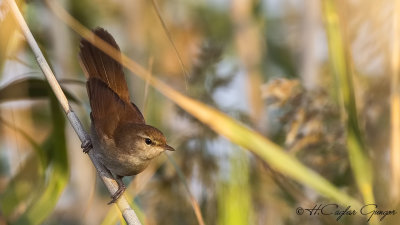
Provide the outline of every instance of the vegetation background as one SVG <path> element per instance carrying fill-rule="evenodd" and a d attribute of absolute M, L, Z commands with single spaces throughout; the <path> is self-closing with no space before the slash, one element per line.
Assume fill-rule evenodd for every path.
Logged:
<path fill-rule="evenodd" d="M 142 111 L 148 123 L 161 129 L 177 151 L 160 157 L 144 172 L 134 178 L 124 178 L 129 184 L 128 195 L 143 224 L 218 224 L 223 225 L 260 224 L 397 224 L 400 215 L 388 216 L 381 221 L 377 215 L 368 222 L 366 216 L 344 216 L 337 221 L 337 216 L 296 215 L 297 207 L 311 208 L 318 204 L 337 203 L 342 211 L 348 206 L 357 211 L 364 204 L 376 203 L 380 210 L 399 210 L 400 170 L 400 85 L 399 73 L 400 1 L 288 0 L 230 0 L 135 0 L 66 0 L 46 1 L 17 1 L 28 24 L 80 119 L 89 127 L 89 107 L 85 86 L 85 79 L 78 63 L 79 35 L 70 28 L 71 24 L 62 16 L 64 9 L 87 28 L 104 27 L 116 38 L 122 52 L 189 99 L 189 103 L 180 98 L 174 98 L 126 70 L 126 75 L 132 98 Z M 109 194 L 99 180 L 88 157 L 82 153 L 78 139 L 48 87 L 29 47 L 24 40 L 4 1 L 0 1 L 0 224 L 125 224 L 116 206 L 108 206 Z M 189 104 L 197 101 L 204 103 L 195 107 Z"/>

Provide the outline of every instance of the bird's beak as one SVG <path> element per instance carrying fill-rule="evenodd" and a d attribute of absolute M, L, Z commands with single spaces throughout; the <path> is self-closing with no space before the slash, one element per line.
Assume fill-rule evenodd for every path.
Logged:
<path fill-rule="evenodd" d="M 175 151 L 176 150 L 172 147 L 168 145 L 166 145 L 165 148 L 165 150 L 171 151 Z"/>

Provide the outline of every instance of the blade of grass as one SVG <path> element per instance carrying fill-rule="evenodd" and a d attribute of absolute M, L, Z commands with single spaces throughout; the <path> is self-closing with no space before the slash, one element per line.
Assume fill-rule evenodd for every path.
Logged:
<path fill-rule="evenodd" d="M 44 183 L 44 171 L 47 166 L 48 157 L 43 153 L 45 153 L 42 147 L 37 143 L 26 133 L 20 128 L 16 127 L 0 117 L 0 123 L 12 129 L 21 134 L 21 135 L 27 142 L 31 144 L 35 154 L 30 155 L 18 172 L 12 179 L 9 184 L 6 191 L 0 195 L 0 208 L 3 215 L 7 218 L 15 211 L 20 204 L 29 202 L 30 200 L 35 198 L 39 192 L 40 189 Z"/>
<path fill-rule="evenodd" d="M 13 129 L 17 132 L 21 134 L 24 139 L 29 143 L 30 143 L 33 148 L 33 149 L 38 157 L 42 169 L 45 168 L 48 162 L 48 156 L 45 155 L 44 152 L 43 148 L 36 142 L 35 142 L 33 138 L 28 135 L 25 131 L 11 124 L 6 120 L 4 120 L 1 116 L 0 118 L 0 123 L 4 124 L 4 125 L 9 127 Z"/>
<path fill-rule="evenodd" d="M 192 195 L 189 187 L 186 181 L 186 179 L 183 172 L 176 163 L 174 159 L 167 154 L 164 155 L 166 155 L 168 159 L 174 167 L 177 172 L 178 176 L 185 188 L 189 197 L 190 202 L 194 211 L 196 217 L 199 224 L 200 225 L 205 225 L 203 217 L 201 212 L 200 207 L 197 201 L 193 195 Z"/>
<path fill-rule="evenodd" d="M 399 40 L 400 36 L 400 26 L 399 22 L 400 18 L 400 1 L 396 0 L 393 15 L 392 27 L 391 60 L 391 105 L 390 103 L 391 111 L 391 168 L 392 186 L 391 190 L 392 200 L 396 205 L 399 200 L 400 194 L 400 165 L 399 161 L 400 157 L 400 60 L 400 44 Z"/>
<path fill-rule="evenodd" d="M 48 176 L 48 183 L 41 195 L 27 210 L 18 220 L 15 224 L 42 224 L 45 219 L 50 215 L 53 210 L 69 179 L 69 170 L 65 134 L 65 120 L 63 115 L 54 96 L 50 100 L 51 107 L 53 130 L 50 140 L 52 142 L 48 146 L 48 151 L 51 155 L 51 171 Z"/>
<path fill-rule="evenodd" d="M 145 82 L 145 87 L 143 101 L 143 114 L 146 119 L 147 119 L 147 105 L 148 101 L 149 87 L 149 82 L 147 78 Z M 151 77 L 152 68 L 153 64 L 153 58 L 152 56 L 149 60 L 148 70 L 149 72 L 149 77 Z"/>
<path fill-rule="evenodd" d="M 251 219 L 252 206 L 251 202 L 251 192 L 249 182 L 249 164 L 248 159 L 244 152 L 237 151 L 231 158 L 230 167 L 231 169 L 230 174 L 230 178 L 228 182 L 223 182 L 218 189 L 218 224 L 223 225 L 242 225 L 251 224 L 255 223 Z"/>
<path fill-rule="evenodd" d="M 357 208 L 362 206 L 359 201 L 340 191 L 332 184 L 314 171 L 303 165 L 300 161 L 284 152 L 282 148 L 277 145 L 256 132 L 239 123 L 230 117 L 200 102 L 190 98 L 180 93 L 153 76 L 148 77 L 148 71 L 132 60 L 109 45 L 100 38 L 98 38 L 88 29 L 82 25 L 55 2 L 46 0 L 46 2 L 55 15 L 75 31 L 94 45 L 116 60 L 120 60 L 120 63 L 139 77 L 143 79 L 148 79 L 152 86 L 180 107 L 208 126 L 217 133 L 227 138 L 234 143 L 258 155 L 267 162 L 276 170 L 294 179 L 303 184 L 311 187 L 322 195 L 342 205 L 350 205 Z"/>
<path fill-rule="evenodd" d="M 25 211 L 24 206 L 28 204 L 33 200 L 39 196 L 41 190 L 44 184 L 44 176 L 41 172 L 42 169 L 39 162 L 37 155 L 31 153 L 23 163 L 20 167 L 17 174 L 13 176 L 10 182 L 8 183 L 7 188 L 0 196 L 0 210 L 3 217 L 10 222 L 15 221 L 16 217 Z"/>
<path fill-rule="evenodd" d="M 153 7 L 159 19 L 163 29 L 168 39 L 174 50 L 176 57 L 177 57 L 183 73 L 185 82 L 186 90 L 188 87 L 187 81 L 188 75 L 188 74 L 185 68 L 185 66 L 182 59 L 174 42 L 172 38 L 171 34 L 168 29 L 166 24 L 165 24 L 164 20 L 161 15 L 160 10 L 156 1 L 157 0 L 151 0 Z"/>
<path fill-rule="evenodd" d="M 370 160 L 364 143 L 362 137 L 357 117 L 357 112 L 352 77 L 351 63 L 348 50 L 346 48 L 342 35 L 339 18 L 334 1 L 330 0 L 323 0 L 323 14 L 325 21 L 328 40 L 331 68 L 336 79 L 336 86 L 345 110 L 346 125 L 347 133 L 347 143 L 349 158 L 355 180 L 366 204 L 375 203 L 373 192 L 373 175 Z"/>
<path fill-rule="evenodd" d="M 0 195 L 0 210 L 4 216 L 8 219 L 14 212 L 20 204 L 29 202 L 30 200 L 35 198 L 39 192 L 38 192 L 44 183 L 44 171 L 47 166 L 47 157 L 44 153 L 44 151 L 41 146 L 37 143 L 28 135 L 24 131 L 17 127 L 16 127 L 0 117 L 0 122 L 4 125 L 9 127 L 13 129 L 17 132 L 21 134 L 24 139 L 29 142 L 34 150 L 35 154 L 30 155 L 18 172 L 12 179 L 8 185 L 6 191 Z"/>
<path fill-rule="evenodd" d="M 51 90 L 49 84 L 44 80 L 40 78 L 36 77 L 31 77 L 27 76 L 16 80 L 14 80 L 8 84 L 7 84 L 0 88 L 0 102 L 6 101 L 21 100 L 28 100 L 39 98 L 47 98 Z M 69 100 L 75 103 L 80 103 L 68 90 L 63 89 L 64 92 Z"/>

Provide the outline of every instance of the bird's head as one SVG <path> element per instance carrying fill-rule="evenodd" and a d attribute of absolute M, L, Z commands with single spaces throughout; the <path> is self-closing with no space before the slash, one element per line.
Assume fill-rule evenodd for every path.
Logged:
<path fill-rule="evenodd" d="M 174 151 L 174 148 L 173 148 L 167 144 L 166 139 L 162 132 L 156 128 L 148 125 L 142 124 L 137 124 L 129 123 L 122 126 L 116 129 L 114 135 L 116 146 L 126 150 L 139 157 L 144 160 L 149 160 L 154 158 L 160 154 L 165 151 Z"/>

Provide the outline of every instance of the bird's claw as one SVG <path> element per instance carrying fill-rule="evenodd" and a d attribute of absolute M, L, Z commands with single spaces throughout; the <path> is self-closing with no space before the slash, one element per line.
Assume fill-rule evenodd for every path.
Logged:
<path fill-rule="evenodd" d="M 118 190 L 111 196 L 112 200 L 107 204 L 109 205 L 116 202 L 122 195 L 126 189 L 125 185 L 121 185 L 122 186 L 119 186 Z"/>
<path fill-rule="evenodd" d="M 88 153 L 93 147 L 92 143 L 90 139 L 86 139 L 81 145 L 81 149 L 82 148 L 84 153 Z"/>

